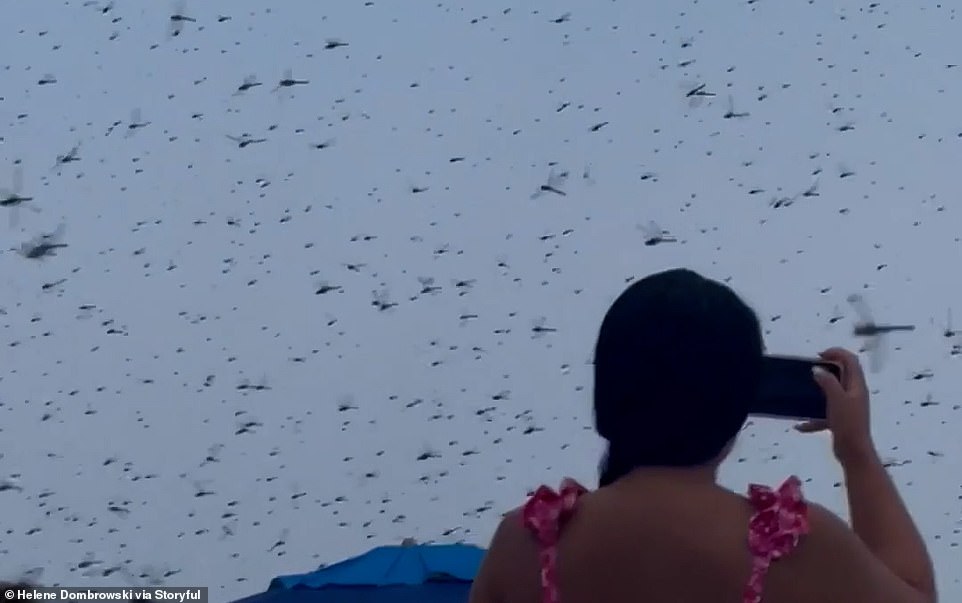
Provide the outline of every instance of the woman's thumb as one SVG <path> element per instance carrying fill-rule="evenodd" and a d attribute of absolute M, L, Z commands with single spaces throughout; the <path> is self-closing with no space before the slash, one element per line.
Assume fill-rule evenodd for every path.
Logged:
<path fill-rule="evenodd" d="M 814 379 L 825 393 L 827 398 L 831 399 L 844 394 L 844 390 L 837 378 L 826 370 L 818 365 L 813 365 L 812 370 Z"/>

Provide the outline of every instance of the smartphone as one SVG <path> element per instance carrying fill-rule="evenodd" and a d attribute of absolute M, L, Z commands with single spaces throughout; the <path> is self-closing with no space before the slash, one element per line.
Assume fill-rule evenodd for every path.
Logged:
<path fill-rule="evenodd" d="M 749 411 L 750 415 L 800 420 L 822 419 L 826 418 L 826 400 L 823 392 L 814 379 L 812 373 L 813 366 L 820 366 L 840 380 L 842 379 L 842 367 L 836 363 L 819 359 L 788 356 L 766 355 L 763 359 L 762 375 L 758 393 Z"/>

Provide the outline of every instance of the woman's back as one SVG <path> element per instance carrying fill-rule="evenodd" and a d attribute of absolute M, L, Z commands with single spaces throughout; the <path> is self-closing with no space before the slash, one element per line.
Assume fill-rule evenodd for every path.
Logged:
<path fill-rule="evenodd" d="M 596 432 L 608 442 L 595 493 L 570 481 L 557 490 L 541 486 L 521 509 L 505 518 L 497 530 L 472 588 L 471 603 L 669 603 L 819 603 L 823 602 L 930 603 L 936 600 L 931 564 L 923 542 L 882 463 L 871 436 L 868 386 L 856 355 L 838 348 L 823 351 L 821 359 L 839 365 L 841 379 L 814 369 L 812 377 L 824 393 L 826 417 L 796 425 L 801 432 L 831 429 L 833 451 L 843 470 L 852 526 L 822 507 L 804 501 L 799 480 L 791 478 L 775 489 L 753 485 L 745 497 L 722 489 L 715 480 L 719 466 L 729 456 L 762 384 L 764 344 L 758 316 L 726 286 L 686 270 L 669 270 L 635 282 L 616 299 L 602 320 L 594 355 L 593 406 Z"/>
<path fill-rule="evenodd" d="M 644 497 L 620 491 L 619 485 L 580 495 L 569 516 L 563 517 L 558 538 L 555 580 L 560 598 L 566 603 L 640 600 L 702 603 L 743 601 L 752 574 L 753 558 L 749 549 L 749 527 L 755 510 L 750 501 L 703 479 L 682 480 L 670 475 L 645 475 L 634 477 L 633 492 L 646 492 Z M 530 525 L 525 529 L 522 509 L 509 519 L 516 557 L 506 570 L 505 582 L 517 586 L 506 594 L 506 603 L 546 603 L 540 579 L 541 560 L 537 535 Z M 766 603 L 789 603 L 812 600 L 799 596 L 797 567 L 780 580 L 776 568 L 764 582 Z"/>

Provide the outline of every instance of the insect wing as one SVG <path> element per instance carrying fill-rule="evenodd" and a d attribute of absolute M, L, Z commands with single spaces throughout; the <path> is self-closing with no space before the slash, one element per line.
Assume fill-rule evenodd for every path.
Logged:
<path fill-rule="evenodd" d="M 870 309 L 862 296 L 858 294 L 852 294 L 847 297 L 847 300 L 858 316 L 860 322 L 867 324 L 874 324 L 874 319 Z"/>
<path fill-rule="evenodd" d="M 23 172 L 21 166 L 14 167 L 12 178 L 12 190 L 15 195 L 19 195 L 22 190 L 23 182 Z"/>
<path fill-rule="evenodd" d="M 866 343 L 865 349 L 869 357 L 869 368 L 872 373 L 878 373 L 884 365 L 887 354 L 887 338 L 880 335 L 876 335 L 869 338 Z"/>
<path fill-rule="evenodd" d="M 642 231 L 646 239 L 653 239 L 660 238 L 664 233 L 663 229 L 654 221 L 650 221 L 646 224 L 640 224 L 636 227 Z"/>
<path fill-rule="evenodd" d="M 548 175 L 547 185 L 552 188 L 559 189 L 564 183 L 567 177 L 567 173 L 557 173 L 553 168 Z"/>
<path fill-rule="evenodd" d="M 46 244 L 59 244 L 65 233 L 65 224 L 61 223 L 53 232 L 41 235 L 37 243 Z"/>

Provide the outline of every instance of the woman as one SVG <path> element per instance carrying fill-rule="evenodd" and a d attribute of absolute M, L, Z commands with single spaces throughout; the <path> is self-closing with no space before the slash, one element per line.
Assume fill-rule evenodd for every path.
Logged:
<path fill-rule="evenodd" d="M 828 399 L 828 420 L 797 425 L 802 433 L 831 429 L 833 450 L 845 475 L 852 521 L 851 528 L 826 508 L 803 499 L 799 480 L 793 476 L 776 489 L 753 485 L 744 497 L 716 484 L 717 467 L 726 457 L 747 418 L 747 404 L 758 385 L 764 346 L 759 322 L 753 311 L 726 286 L 681 268 L 656 274 L 634 283 L 611 306 L 600 328 L 594 360 L 594 408 L 597 432 L 609 442 L 598 489 L 590 492 L 568 479 L 557 492 L 543 485 L 522 508 L 507 514 L 499 526 L 472 589 L 470 603 L 597 603 L 638 601 L 648 603 L 857 603 L 919 603 L 936 601 L 933 571 L 923 542 L 875 450 L 869 428 L 869 393 L 856 355 L 834 347 L 821 355 L 844 366 L 842 382 L 824 371 L 813 375 Z"/>

